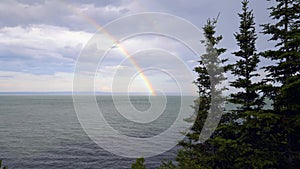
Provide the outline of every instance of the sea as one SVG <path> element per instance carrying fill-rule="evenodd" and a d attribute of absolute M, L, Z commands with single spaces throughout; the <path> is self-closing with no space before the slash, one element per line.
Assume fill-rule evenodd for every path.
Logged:
<path fill-rule="evenodd" d="M 111 152 L 103 148 L 92 140 L 82 127 L 79 121 L 74 107 L 72 95 L 0 95 L 0 157 L 5 165 L 12 169 L 70 169 L 78 168 L 83 169 L 87 168 L 92 169 L 129 169 L 136 159 L 122 156 Z M 176 119 L 181 105 L 181 96 L 166 96 L 167 100 L 163 113 L 154 121 L 147 125 L 131 121 L 119 114 L 112 97 L 113 96 L 95 96 L 98 105 L 101 109 L 104 117 L 109 125 L 121 133 L 130 137 L 145 138 L 149 138 L 159 134 L 169 128 Z M 161 161 L 175 160 L 178 147 L 176 146 L 165 152 L 145 159 L 145 164 L 148 169 L 156 168 L 161 165 Z M 149 96 L 130 96 L 131 104 L 137 109 L 142 111 L 148 109 L 150 105 Z M 193 99 L 190 99 L 184 107 L 184 111 L 188 114 L 193 112 Z M 149 144 L 151 152 L 151 145 L 159 144 L 155 142 Z M 125 105 L 122 111 L 127 111 Z M 178 132 L 184 131 L 179 128 Z"/>

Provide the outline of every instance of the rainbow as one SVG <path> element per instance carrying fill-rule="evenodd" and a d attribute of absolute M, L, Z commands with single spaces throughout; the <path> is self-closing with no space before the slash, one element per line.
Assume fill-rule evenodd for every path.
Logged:
<path fill-rule="evenodd" d="M 136 69 L 139 73 L 139 75 L 142 79 L 144 83 L 149 91 L 151 95 L 155 96 L 156 94 L 155 90 L 149 80 L 145 75 L 142 69 L 134 59 L 129 53 L 121 44 L 117 43 L 114 44 L 114 45 L 128 58 L 131 63 Z M 93 25 L 100 31 L 106 35 L 114 42 L 118 42 L 118 39 L 117 39 L 112 35 L 108 32 L 100 25 L 94 20 L 87 15 L 83 13 L 78 9 L 72 5 L 66 2 L 67 1 L 62 1 L 66 6 L 71 8 L 75 13 L 79 15 Z"/>

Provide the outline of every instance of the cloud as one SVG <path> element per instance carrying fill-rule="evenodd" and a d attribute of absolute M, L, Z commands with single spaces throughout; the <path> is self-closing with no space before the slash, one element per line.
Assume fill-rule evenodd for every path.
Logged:
<path fill-rule="evenodd" d="M 74 62 L 80 52 L 81 49 L 91 37 L 93 34 L 81 31 L 72 31 L 67 28 L 47 25 L 30 25 L 32 26 L 23 27 L 19 26 L 13 27 L 5 27 L 0 29 L 0 51 L 1 65 L 5 65 L 0 68 L 0 70 L 7 70 L 15 68 L 15 71 L 23 71 L 19 68 L 26 69 L 32 69 L 32 67 L 41 67 L 41 71 L 45 71 L 46 68 L 52 68 L 48 66 L 54 66 L 59 70 L 53 70 L 54 72 L 47 72 L 49 73 L 53 73 L 60 70 L 59 69 L 59 65 L 63 66 L 76 63 Z M 21 64 L 21 67 L 16 65 L 17 64 Z"/>
<path fill-rule="evenodd" d="M 98 29 L 92 24 L 88 20 L 92 20 L 100 25 L 103 25 L 110 21 L 119 17 L 130 11 L 129 7 L 133 5 L 127 2 L 123 5 L 123 1 L 119 1 L 107 3 L 103 1 L 92 1 L 94 2 L 82 1 L 78 2 L 74 1 L 64 1 L 56 0 L 52 1 L 48 0 L 34 1 L 35 2 L 27 1 L 5 0 L 0 2 L 0 27 L 5 27 L 26 26 L 32 24 L 41 24 L 58 26 L 63 27 L 67 27 L 73 30 L 83 30 L 93 32 Z"/>
<path fill-rule="evenodd" d="M 57 23 L 57 20 L 60 20 L 68 15 L 70 15 L 70 13 L 66 8 L 61 5 L 56 4 L 59 1 L 37 1 L 34 3 L 26 3 L 26 1 L 21 1 L 11 0 L 13 1 L 7 0 L 3 0 L 5 1 L 1 1 L 0 10 L 1 27 L 2 26 L 14 26 L 32 24 L 42 24 L 40 23 L 49 24 L 53 24 Z"/>
<path fill-rule="evenodd" d="M 139 12 L 162 12 L 172 14 L 188 20 L 201 29 L 208 18 L 216 17 L 221 11 L 216 33 L 224 36 L 219 46 L 227 48 L 228 52 L 223 56 L 233 60 L 230 53 L 238 48 L 233 35 L 238 29 L 239 18 L 237 14 L 241 9 L 240 1 L 221 1 L 217 0 L 207 1 L 192 0 L 188 2 L 181 0 L 175 0 L 171 2 L 166 0 L 143 1 L 117 0 L 96 1 L 90 0 L 63 1 L 57 0 L 52 1 L 48 0 L 29 1 L 23 0 L 2 0 L 0 6 L 0 91 L 71 91 L 72 75 L 76 62 L 77 57 L 99 26 L 105 25 L 111 21 L 120 17 Z M 181 70 L 183 69 L 177 61 L 183 60 L 190 72 L 200 59 L 180 43 L 171 38 L 148 35 L 130 37 L 120 43 L 130 55 L 136 55 L 136 59 L 141 68 L 153 67 L 175 75 L 179 80 L 185 82 L 184 90 L 191 90 L 191 79 L 185 78 Z M 137 72 L 137 69 L 123 51 L 115 47 L 108 54 L 100 66 L 98 79 L 96 80 L 98 89 L 107 91 L 111 90 L 113 75 L 116 70 L 132 72 Z M 171 77 L 161 71 L 153 70 L 144 72 L 156 88 L 162 88 L 169 91 L 177 89 Z M 272 6 L 271 2 L 263 1 L 258 1 L 250 4 L 254 11 L 256 23 L 260 24 L 269 22 L 267 7 Z M 100 61 L 101 57 L 97 52 L 107 50 L 101 46 L 88 46 L 86 50 L 88 56 L 82 60 L 86 64 L 81 68 L 87 68 Z M 143 91 L 147 90 L 142 79 L 137 76 L 129 90 Z M 143 30 L 133 21 L 125 24 L 121 27 L 116 27 L 111 31 L 130 30 Z M 274 46 L 267 42 L 267 37 L 258 35 L 258 52 Z M 156 48 L 162 49 L 177 57 L 172 59 L 151 51 Z M 184 29 L 171 27 L 167 24 L 163 27 L 159 27 L 156 29 L 172 30 L 186 36 Z M 95 72 L 87 71 L 83 73 L 87 76 L 94 76 Z M 155 23 L 142 17 L 144 23 Z M 261 65 L 270 64 L 265 59 Z M 125 80 L 133 76 L 123 76 Z M 257 27 L 258 33 L 261 28 Z"/>
<path fill-rule="evenodd" d="M 53 75 L 35 75 L 28 73 L 19 72 L 5 71 L 0 71 L 0 84 L 1 92 L 9 91 L 11 92 L 30 91 L 34 92 L 45 91 L 71 91 L 72 87 L 73 73 L 58 72 Z"/>

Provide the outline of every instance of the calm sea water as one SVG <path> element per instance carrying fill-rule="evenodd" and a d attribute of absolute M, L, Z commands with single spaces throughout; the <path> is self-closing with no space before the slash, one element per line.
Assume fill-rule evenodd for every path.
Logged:
<path fill-rule="evenodd" d="M 74 109 L 72 96 L 11 96 L 0 96 L 0 159 L 11 168 L 21 169 L 30 168 L 42 169 L 61 168 L 102 168 L 114 169 L 125 168 L 130 168 L 135 159 L 127 158 L 115 155 L 101 148 L 91 140 L 83 130 L 78 120 Z M 151 137 L 167 129 L 173 122 L 176 118 L 180 104 L 180 97 L 176 96 L 168 96 L 168 102 L 164 114 L 151 124 L 147 125 L 132 122 L 122 117 L 114 107 L 111 96 L 97 96 L 98 105 L 102 108 L 104 117 L 110 125 L 121 133 L 133 137 Z M 176 147 L 169 151 L 157 156 L 146 159 L 147 168 L 157 168 L 164 159 L 171 160 L 175 158 L 176 154 Z M 149 106 L 149 102 L 146 96 L 135 96 L 130 98 L 132 103 L 138 110 L 146 110 Z M 191 113 L 192 109 L 185 110 Z M 190 105 L 193 104 L 191 100 Z"/>

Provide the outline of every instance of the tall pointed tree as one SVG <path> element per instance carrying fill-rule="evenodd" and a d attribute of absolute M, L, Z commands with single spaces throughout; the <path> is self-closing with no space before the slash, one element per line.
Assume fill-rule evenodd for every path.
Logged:
<path fill-rule="evenodd" d="M 229 111 L 224 114 L 218 127 L 212 136 L 205 143 L 198 143 L 199 135 L 202 130 L 204 123 L 203 119 L 207 117 L 209 107 L 208 105 L 211 100 L 214 83 L 208 77 L 207 69 L 201 64 L 194 69 L 200 77 L 195 81 L 199 89 L 199 100 L 195 101 L 199 105 L 199 109 L 195 111 L 197 118 L 192 130 L 187 136 L 185 141 L 180 142 L 182 148 L 178 153 L 177 160 L 179 164 L 177 168 L 295 168 L 299 167 L 300 155 L 299 157 L 300 148 L 299 144 L 300 102 L 300 37 L 299 25 L 300 11 L 299 0 L 276 0 L 277 5 L 270 8 L 272 18 L 275 24 L 267 24 L 263 25 L 264 33 L 272 35 L 271 40 L 276 41 L 276 48 L 262 53 L 263 56 L 274 61 L 274 64 L 264 68 L 269 73 L 266 79 L 260 83 L 254 83 L 253 78 L 257 76 L 256 71 L 259 60 L 255 47 L 256 35 L 254 25 L 252 10 L 249 10 L 247 6 L 249 2 L 244 0 L 241 14 L 240 31 L 234 35 L 241 50 L 233 53 L 239 60 L 234 64 L 229 66 L 233 74 L 238 78 L 230 84 L 231 86 L 240 90 L 231 96 L 230 103 L 239 104 L 236 110 Z M 215 22 L 210 21 L 204 26 L 205 35 L 207 39 L 207 53 L 204 58 L 210 56 L 219 56 L 224 50 L 217 51 L 217 55 L 213 54 L 212 50 L 215 46 L 223 38 L 214 36 Z M 263 110 L 263 97 L 258 93 L 261 89 L 264 95 L 272 99 L 274 110 Z M 166 168 L 175 168 L 174 164 L 163 166 Z"/>
<path fill-rule="evenodd" d="M 236 40 L 239 47 L 239 51 L 233 53 L 239 60 L 234 64 L 230 65 L 230 69 L 233 75 L 238 78 L 234 81 L 230 85 L 236 89 L 242 89 L 238 92 L 231 95 L 231 99 L 228 100 L 235 104 L 239 105 L 237 111 L 242 111 L 242 112 L 261 109 L 264 105 L 263 98 L 259 96 L 259 88 L 261 85 L 259 82 L 255 83 L 253 82 L 253 78 L 260 75 L 256 72 L 259 61 L 258 53 L 257 55 L 256 51 L 256 47 L 255 42 L 256 44 L 257 35 L 255 31 L 255 25 L 254 20 L 253 11 L 248 9 L 249 0 L 242 0 L 242 13 L 238 14 L 241 20 L 240 23 L 239 32 L 234 35 Z"/>
<path fill-rule="evenodd" d="M 195 116 L 196 118 L 193 126 L 191 132 L 187 133 L 187 137 L 186 140 L 180 142 L 179 144 L 182 148 L 178 153 L 177 159 L 179 168 L 201 168 L 206 167 L 207 163 L 213 154 L 211 145 L 207 142 L 199 142 L 199 137 L 202 130 L 206 119 L 209 111 L 209 109 L 218 109 L 217 104 L 213 105 L 210 104 L 211 100 L 214 99 L 218 102 L 222 99 L 218 98 L 220 93 L 225 89 L 216 87 L 226 78 L 223 75 L 224 68 L 219 65 L 227 60 L 220 59 L 220 55 L 227 50 L 223 48 L 217 48 L 218 43 L 222 40 L 222 36 L 215 36 L 216 31 L 215 31 L 217 19 L 208 19 L 207 24 L 203 27 L 205 38 L 207 39 L 202 42 L 206 44 L 206 54 L 202 55 L 198 66 L 193 70 L 198 74 L 198 78 L 193 82 L 198 86 L 199 98 L 195 102 Z"/>
<path fill-rule="evenodd" d="M 268 137 L 269 132 L 264 132 L 266 129 L 271 127 L 266 124 L 274 124 L 274 116 L 267 111 L 261 109 L 264 107 L 264 97 L 260 94 L 262 87 L 262 82 L 254 82 L 254 78 L 260 76 L 257 72 L 258 63 L 260 62 L 258 55 L 256 52 L 256 43 L 257 35 L 255 29 L 255 25 L 253 11 L 248 9 L 249 1 L 247 0 L 242 0 L 242 12 L 238 14 L 240 21 L 239 32 L 234 34 L 239 50 L 233 53 L 237 61 L 233 64 L 229 66 L 232 73 L 236 79 L 230 83 L 230 86 L 238 90 L 238 92 L 231 94 L 229 101 L 237 106 L 237 108 L 233 110 L 227 115 L 231 117 L 233 126 L 234 136 L 232 132 L 227 138 L 228 140 L 233 139 L 237 146 L 230 150 L 226 151 L 235 151 L 237 155 L 234 159 L 233 166 L 235 168 L 269 168 L 273 167 L 277 160 L 270 158 L 274 153 L 267 145 L 273 145 Z M 273 130 L 274 128 L 268 130 Z"/>
<path fill-rule="evenodd" d="M 274 101 L 274 113 L 280 116 L 281 120 L 277 124 L 280 128 L 280 135 L 282 136 L 277 139 L 280 144 L 280 149 L 278 149 L 280 156 L 279 160 L 283 167 L 288 168 L 297 168 L 300 162 L 300 154 L 299 156 L 300 148 L 299 141 L 300 117 L 300 28 L 300 0 L 275 0 L 277 5 L 270 8 L 270 16 L 274 22 L 273 24 L 263 24 L 263 33 L 271 36 L 270 40 L 276 42 L 275 49 L 266 51 L 267 52 L 262 53 L 263 56 L 274 61 L 274 64 L 265 68 L 269 73 L 267 76 L 266 80 L 270 85 L 265 88 L 265 93 Z"/>

